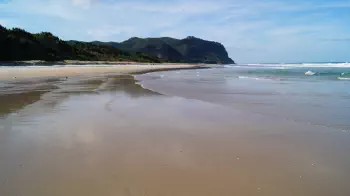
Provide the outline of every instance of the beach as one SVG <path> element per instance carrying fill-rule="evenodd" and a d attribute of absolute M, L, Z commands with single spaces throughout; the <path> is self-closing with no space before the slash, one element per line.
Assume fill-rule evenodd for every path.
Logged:
<path fill-rule="evenodd" d="M 126 73 L 132 74 L 130 73 L 144 72 L 165 70 L 180 69 L 189 69 L 193 68 L 204 67 L 203 65 L 179 64 L 140 64 L 120 62 L 120 64 L 104 64 L 107 62 L 101 62 L 100 64 L 96 64 L 80 65 L 85 62 L 78 61 L 73 64 L 56 65 L 46 66 L 33 64 L 33 66 L 6 66 L 0 67 L 0 80 L 27 79 L 42 77 L 64 77 L 91 74 L 91 75 L 111 73 L 117 73 L 121 74 Z"/>
<path fill-rule="evenodd" d="M 341 80 L 324 81 L 316 77 L 306 79 L 303 70 L 297 72 L 294 68 L 285 76 L 270 75 L 276 71 L 236 67 L 229 68 L 197 69 L 199 65 L 137 65 L 98 66 L 34 67 L 0 68 L 1 89 L 0 128 L 0 195 L 56 196 L 67 195 L 105 196 L 173 195 L 180 196 L 199 195 L 304 196 L 346 196 L 350 194 L 348 183 L 350 176 L 350 127 L 347 120 L 350 116 L 348 108 L 348 91 L 343 88 L 349 84 Z M 328 88 L 337 94 L 329 94 Z"/>

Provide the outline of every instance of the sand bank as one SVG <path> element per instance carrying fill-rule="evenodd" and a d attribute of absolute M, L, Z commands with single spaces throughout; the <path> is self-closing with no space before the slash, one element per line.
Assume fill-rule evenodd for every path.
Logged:
<path fill-rule="evenodd" d="M 45 66 L 9 67 L 0 67 L 0 80 L 28 79 L 38 77 L 64 77 L 81 75 L 88 74 L 118 73 L 124 74 L 133 73 L 142 73 L 156 71 L 161 71 L 181 69 L 190 69 L 203 68 L 207 67 L 203 65 L 183 64 L 155 64 L 151 65 L 143 64 L 134 64 L 114 65 L 110 65 L 97 64 L 93 65 L 75 65 L 53 66 Z"/>

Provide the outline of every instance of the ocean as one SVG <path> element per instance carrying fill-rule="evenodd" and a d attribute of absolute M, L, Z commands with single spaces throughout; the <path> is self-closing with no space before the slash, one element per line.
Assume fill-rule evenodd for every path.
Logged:
<path fill-rule="evenodd" d="M 188 70 L 173 72 L 151 73 L 139 77 L 142 81 L 143 86 L 169 95 L 180 96 L 212 102 L 219 103 L 237 109 L 274 117 L 276 119 L 283 119 L 321 126 L 333 128 L 343 131 L 350 131 L 350 64 L 344 63 L 326 63 L 324 64 L 258 64 L 236 65 L 228 65 L 220 66 L 214 69 L 200 70 Z"/>

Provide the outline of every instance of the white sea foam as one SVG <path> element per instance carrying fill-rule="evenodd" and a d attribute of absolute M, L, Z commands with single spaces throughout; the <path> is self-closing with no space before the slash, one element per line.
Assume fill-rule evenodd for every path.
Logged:
<path fill-rule="evenodd" d="M 305 71 L 305 75 L 310 76 L 312 76 L 316 74 L 317 73 L 315 73 L 311 71 L 307 71 L 306 73 Z"/>
<path fill-rule="evenodd" d="M 223 65 L 224 68 L 230 68 L 239 67 L 243 67 L 239 65 Z"/>
<path fill-rule="evenodd" d="M 338 80 L 350 80 L 350 78 L 344 77 L 338 77 Z"/>
<path fill-rule="evenodd" d="M 348 62 L 344 63 L 310 63 L 292 64 L 245 64 L 242 66 L 249 67 L 255 67 L 274 68 L 278 68 L 282 67 L 287 68 L 305 68 L 310 67 L 321 68 L 325 67 L 326 68 L 331 67 L 346 68 L 350 68 L 350 63 L 346 63 Z M 229 66 L 232 67 L 234 66 Z"/>
<path fill-rule="evenodd" d="M 258 80 L 270 80 L 272 79 L 264 78 L 254 77 L 242 76 L 238 76 L 239 79 L 243 79 Z"/>

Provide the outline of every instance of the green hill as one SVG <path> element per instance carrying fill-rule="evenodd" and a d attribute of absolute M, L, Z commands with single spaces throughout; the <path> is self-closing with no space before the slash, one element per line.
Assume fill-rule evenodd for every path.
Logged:
<path fill-rule="evenodd" d="M 91 42 L 100 45 L 108 45 L 123 50 L 133 53 L 138 52 L 144 53 L 172 62 L 200 63 L 214 63 L 230 64 L 235 62 L 231 59 L 230 59 L 226 50 L 222 44 L 215 42 L 203 40 L 195 37 L 189 37 L 182 39 L 176 39 L 167 37 L 159 38 L 139 38 L 135 37 L 120 43 L 114 42 Z"/>
<path fill-rule="evenodd" d="M 32 34 L 22 29 L 17 28 L 11 29 L 7 29 L 0 25 L 0 61 L 14 61 L 37 60 L 53 61 L 68 60 L 100 61 L 125 61 L 148 62 L 162 62 L 162 60 L 156 57 L 153 57 L 143 53 L 131 53 L 106 45 L 99 45 L 90 43 L 75 41 L 64 41 L 55 36 L 50 33 L 46 32 L 36 34 Z"/>

